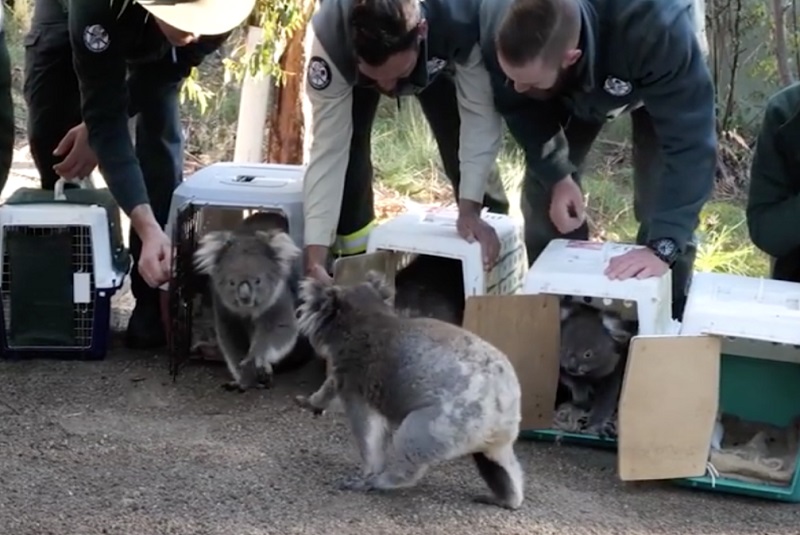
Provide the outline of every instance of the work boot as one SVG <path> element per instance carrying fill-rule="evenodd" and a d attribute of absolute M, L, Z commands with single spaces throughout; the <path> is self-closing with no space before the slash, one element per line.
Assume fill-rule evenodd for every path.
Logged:
<path fill-rule="evenodd" d="M 131 349 L 154 349 L 162 347 L 166 345 L 166 339 L 161 318 L 159 301 L 150 299 L 137 300 L 128 324 L 125 339 L 125 345 Z"/>

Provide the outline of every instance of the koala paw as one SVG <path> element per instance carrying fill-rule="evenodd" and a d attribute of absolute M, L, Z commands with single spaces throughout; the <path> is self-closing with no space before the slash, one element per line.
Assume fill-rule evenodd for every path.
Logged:
<path fill-rule="evenodd" d="M 324 413 L 324 409 L 318 407 L 312 404 L 309 397 L 301 395 L 296 395 L 295 400 L 296 404 L 302 408 L 311 412 L 315 416 L 319 416 Z"/>
<path fill-rule="evenodd" d="M 231 392 L 235 392 L 242 393 L 247 390 L 241 386 L 238 382 L 234 381 L 230 381 L 225 383 L 220 386 L 225 390 Z"/>
<path fill-rule="evenodd" d="M 346 491 L 367 491 L 373 489 L 368 479 L 360 475 L 349 475 L 337 481 L 336 486 L 339 490 Z"/>
<path fill-rule="evenodd" d="M 593 424 L 587 427 L 586 432 L 588 434 L 595 435 L 600 438 L 611 439 L 616 439 L 617 435 L 616 426 L 614 422 L 609 419 L 602 422 Z"/>
<path fill-rule="evenodd" d="M 258 384 L 262 387 L 266 389 L 271 389 L 274 385 L 274 380 L 272 370 L 266 370 L 260 367 L 257 372 L 257 376 Z"/>

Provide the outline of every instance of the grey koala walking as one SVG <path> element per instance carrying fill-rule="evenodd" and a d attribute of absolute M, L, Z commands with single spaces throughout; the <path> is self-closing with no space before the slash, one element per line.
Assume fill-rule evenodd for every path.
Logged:
<path fill-rule="evenodd" d="M 616 312 L 600 310 L 581 303 L 574 304 L 561 301 L 560 382 L 569 388 L 572 397 L 571 404 L 589 412 L 585 432 L 603 437 L 610 437 L 616 435 L 613 419 L 621 391 L 630 338 L 638 331 L 638 323 L 634 321 L 624 321 Z"/>
<path fill-rule="evenodd" d="M 194 256 L 195 270 L 209 276 L 217 341 L 233 380 L 225 385 L 226 389 L 244 391 L 258 386 L 271 387 L 273 379 L 273 368 L 293 352 L 298 340 L 298 327 L 292 290 L 292 279 L 295 268 L 294 262 L 300 251 L 272 214 L 256 214 L 244 220 L 234 231 L 212 231 L 202 237 Z"/>
<path fill-rule="evenodd" d="M 389 304 L 394 292 L 377 272 L 370 272 L 365 283 L 343 287 L 308 279 L 301 282 L 301 304 L 298 311 L 300 327 L 317 353 L 330 361 L 332 371 L 318 391 L 308 397 L 298 396 L 297 403 L 317 414 L 322 413 L 334 397 L 339 396 L 362 458 L 362 473 L 344 479 L 338 486 L 351 490 L 386 490 L 414 486 L 432 465 L 471 454 L 482 477 L 492 491 L 492 495 L 476 497 L 475 501 L 517 510 L 523 500 L 523 473 L 514 451 L 521 419 L 520 386 L 513 366 L 501 351 L 469 331 L 437 319 L 401 317 Z"/>

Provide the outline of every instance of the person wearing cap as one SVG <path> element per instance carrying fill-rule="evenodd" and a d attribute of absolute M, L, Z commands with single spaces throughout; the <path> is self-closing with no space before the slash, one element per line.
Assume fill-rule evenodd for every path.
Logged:
<path fill-rule="evenodd" d="M 755 246 L 770 257 L 770 278 L 800 283 L 800 233 L 796 230 L 800 219 L 800 116 L 800 82 L 796 82 L 777 91 L 767 100 L 753 154 L 750 170 L 746 217 L 750 237 Z"/>
<path fill-rule="evenodd" d="M 179 110 L 179 88 L 194 66 L 199 65 L 207 55 L 217 50 L 230 34 L 252 11 L 256 0 L 35 0 L 31 29 L 25 38 L 25 99 L 29 109 L 28 134 L 33 158 L 41 177 L 42 187 L 51 190 L 59 177 L 70 179 L 88 176 L 97 165 L 119 206 L 131 220 L 130 249 L 135 262 L 131 272 L 131 285 L 136 304 L 127 329 L 126 344 L 133 348 L 151 348 L 163 345 L 166 340 L 160 317 L 158 286 L 170 278 L 172 247 L 163 229 L 174 189 L 182 179 L 183 141 Z M 136 117 L 135 149 L 128 126 L 129 117 Z"/>
<path fill-rule="evenodd" d="M 309 161 L 304 179 L 305 263 L 307 274 L 325 279 L 328 253 L 345 256 L 364 252 L 374 220 L 371 150 L 371 132 L 381 94 L 397 100 L 398 108 L 402 96 L 415 95 L 437 143 L 445 172 L 459 201 L 458 231 L 466 240 L 480 242 L 487 265 L 496 259 L 500 245 L 494 229 L 479 216 L 483 206 L 493 212 L 508 213 L 508 205 L 495 161 L 502 141 L 502 123 L 493 106 L 490 82 L 479 52 L 478 0 L 323 0 L 312 19 L 307 32 L 305 95 L 310 105 L 306 130 L 310 139 Z"/>

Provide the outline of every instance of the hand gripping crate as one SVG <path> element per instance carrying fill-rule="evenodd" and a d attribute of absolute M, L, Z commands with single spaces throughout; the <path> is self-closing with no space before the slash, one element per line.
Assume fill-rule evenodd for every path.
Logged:
<path fill-rule="evenodd" d="M 169 340 L 171 373 L 174 379 L 183 365 L 194 356 L 203 357 L 202 346 L 216 346 L 206 277 L 195 274 L 193 263 L 193 255 L 202 236 L 209 231 L 232 228 L 251 212 L 269 212 L 279 214 L 285 222 L 288 233 L 298 246 L 302 247 L 304 232 L 302 180 L 304 175 L 304 166 L 277 164 L 243 164 L 222 161 L 201 169 L 185 179 L 176 189 L 173 195 L 166 231 L 173 239 L 173 281 L 162 286 L 162 314 Z M 212 358 L 220 358 L 217 351 L 211 350 Z M 303 258 L 298 258 L 299 269 Z"/>
<path fill-rule="evenodd" d="M 611 259 L 638 246 L 623 244 L 556 239 L 551 241 L 527 272 L 524 285 L 518 295 L 476 301 L 467 307 L 468 317 L 464 322 L 472 330 L 496 345 L 507 354 L 514 364 L 520 379 L 523 395 L 521 438 L 560 441 L 592 446 L 615 447 L 616 440 L 578 431 L 565 425 L 563 394 L 569 391 L 560 387 L 560 301 L 584 303 L 600 310 L 614 310 L 626 321 L 638 320 L 640 333 L 653 334 L 675 332 L 678 326 L 671 320 L 671 273 L 658 278 L 618 281 L 609 279 L 603 272 Z"/>
<path fill-rule="evenodd" d="M 484 269 L 480 244 L 476 241 L 470 244 L 460 236 L 456 229 L 457 211 L 454 207 L 436 210 L 418 211 L 402 214 L 376 227 L 370 234 L 368 241 L 367 254 L 383 251 L 390 253 L 393 259 L 389 261 L 397 272 L 396 281 L 401 277 L 401 270 L 419 257 L 429 257 L 427 261 L 419 266 L 431 268 L 431 280 L 439 279 L 442 284 L 455 288 L 461 309 L 459 316 L 463 314 L 464 299 L 472 295 L 495 295 L 512 294 L 521 289 L 527 266 L 521 223 L 507 215 L 485 212 L 480 216 L 496 230 L 500 241 L 500 250 L 497 262 L 488 272 Z M 444 275 L 452 280 L 441 280 Z"/>
<path fill-rule="evenodd" d="M 640 336 L 632 341 L 626 384 L 620 403 L 619 475 L 622 480 L 668 480 L 695 488 L 789 502 L 800 502 L 798 445 L 800 433 L 800 284 L 717 273 L 694 274 L 679 336 Z"/>
<path fill-rule="evenodd" d="M 107 353 L 110 330 L 110 299 L 123 283 L 130 266 L 130 258 L 123 244 L 118 206 L 108 190 L 89 187 L 86 181 L 79 184 L 81 188 L 64 190 L 63 178 L 56 185 L 55 191 L 27 188 L 18 189 L 0 208 L 0 251 L 2 255 L 2 319 L 0 323 L 3 357 L 11 359 L 31 358 L 102 359 Z"/>

